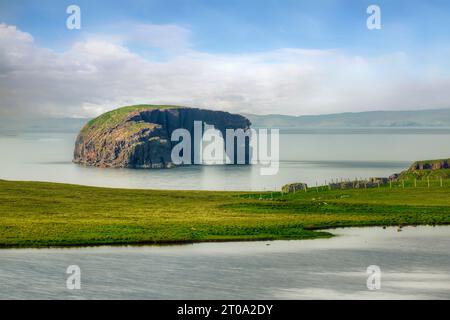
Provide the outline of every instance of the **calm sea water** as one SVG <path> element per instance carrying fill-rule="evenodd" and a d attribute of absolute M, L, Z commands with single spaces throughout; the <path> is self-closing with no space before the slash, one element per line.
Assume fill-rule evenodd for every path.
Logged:
<path fill-rule="evenodd" d="M 280 143 L 280 169 L 276 176 L 261 176 L 259 165 L 249 166 L 195 166 L 161 170 L 105 169 L 84 167 L 71 163 L 77 130 L 62 128 L 46 132 L 45 128 L 31 129 L 18 131 L 12 130 L 0 131 L 0 148 L 2 152 L 0 159 L 0 179 L 48 181 L 110 187 L 172 189 L 227 190 L 275 190 L 288 183 L 301 181 L 313 185 L 334 179 L 364 178 L 375 176 L 387 176 L 407 168 L 413 161 L 422 159 L 447 158 L 450 154 L 450 129 L 363 129 L 293 130 L 281 134 Z"/>
<path fill-rule="evenodd" d="M 450 227 L 406 227 L 399 233 L 396 228 L 355 228 L 330 230 L 340 236 L 330 239 L 291 241 L 220 243 L 207 243 L 178 246 L 154 247 L 110 247 L 63 249 L 32 249 L 0 250 L 0 299 L 235 299 L 450 299 Z M 81 270 L 81 290 L 67 290 L 66 285 L 66 270 L 69 265 L 78 265 Z M 377 265 L 381 270 L 381 289 L 372 291 L 367 289 L 367 268 L 371 265 Z"/>

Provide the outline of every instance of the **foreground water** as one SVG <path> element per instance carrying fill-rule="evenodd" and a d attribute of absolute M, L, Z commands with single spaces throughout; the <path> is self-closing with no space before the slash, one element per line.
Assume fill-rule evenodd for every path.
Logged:
<path fill-rule="evenodd" d="M 339 236 L 329 239 L 290 241 L 220 243 L 206 243 L 178 246 L 154 247 L 109 247 L 62 249 L 32 249 L 0 250 L 0 299 L 257 299 L 450 299 L 450 226 L 440 227 L 405 227 L 401 233 L 395 228 L 354 228 L 330 230 Z M 66 270 L 69 265 L 78 265 L 81 270 L 81 290 L 66 289 Z M 372 291 L 367 289 L 366 281 L 368 277 L 366 270 L 369 265 L 378 265 L 381 270 L 381 289 Z"/>
<path fill-rule="evenodd" d="M 317 183 L 322 184 L 331 179 L 344 179 L 365 178 L 375 176 L 387 176 L 405 169 L 415 160 L 445 158 L 450 155 L 450 129 L 364 129 L 292 130 L 280 136 L 280 169 L 276 176 L 261 176 L 259 166 L 195 166 L 163 170 L 106 169 L 84 167 L 71 163 L 74 144 L 78 128 L 48 130 L 31 128 L 27 130 L 0 130 L 0 148 L 3 152 L 0 158 L 0 179 L 49 181 L 108 187 L 171 189 L 226 190 L 279 190 L 283 184 L 301 181 L 313 186 Z"/>

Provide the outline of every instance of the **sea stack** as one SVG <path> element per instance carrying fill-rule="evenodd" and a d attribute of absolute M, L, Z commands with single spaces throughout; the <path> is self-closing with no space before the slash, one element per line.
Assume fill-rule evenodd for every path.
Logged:
<path fill-rule="evenodd" d="M 249 129 L 251 124 L 249 120 L 243 116 L 220 111 L 174 106 L 138 105 L 124 107 L 105 113 L 87 123 L 81 130 L 76 140 L 73 162 L 87 166 L 131 168 L 169 168 L 174 166 L 171 160 L 171 152 L 173 145 L 177 143 L 170 140 L 173 131 L 180 128 L 188 130 L 194 137 L 194 121 L 200 121 L 205 124 L 214 126 L 225 137 L 225 129 Z M 246 160 L 248 157 L 248 151 L 246 147 Z M 192 160 L 195 154 L 191 154 Z"/>

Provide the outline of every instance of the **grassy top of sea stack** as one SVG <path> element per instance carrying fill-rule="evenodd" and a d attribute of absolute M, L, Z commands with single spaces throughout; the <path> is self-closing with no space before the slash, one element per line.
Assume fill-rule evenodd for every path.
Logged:
<path fill-rule="evenodd" d="M 131 114 L 148 110 L 161 109 L 174 109 L 185 108 L 187 107 L 168 105 L 151 105 L 144 104 L 138 105 L 125 106 L 105 113 L 89 121 L 82 129 L 82 133 L 85 133 L 89 130 L 93 130 L 96 132 L 100 132 L 104 129 L 113 127 L 124 122 L 125 119 Z"/>

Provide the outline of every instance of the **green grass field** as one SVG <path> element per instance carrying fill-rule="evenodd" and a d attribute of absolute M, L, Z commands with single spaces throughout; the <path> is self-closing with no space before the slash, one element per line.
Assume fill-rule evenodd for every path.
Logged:
<path fill-rule="evenodd" d="M 0 180 L 0 248 L 13 247 L 77 246 L 111 244 L 148 244 L 210 241 L 296 239 L 305 239 L 332 236 L 322 229 L 345 226 L 385 226 L 389 225 L 450 224 L 450 185 L 436 183 L 432 185 L 404 188 L 394 185 L 392 189 L 388 186 L 373 189 L 345 190 L 310 189 L 296 194 L 236 192 L 177 191 L 114 189 L 37 182 L 17 182 Z"/>

